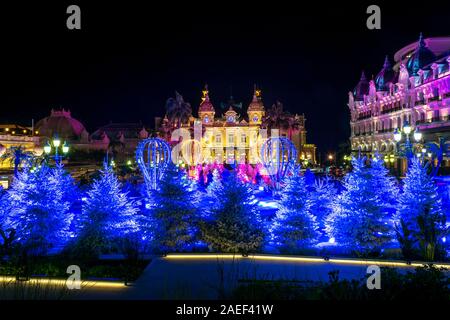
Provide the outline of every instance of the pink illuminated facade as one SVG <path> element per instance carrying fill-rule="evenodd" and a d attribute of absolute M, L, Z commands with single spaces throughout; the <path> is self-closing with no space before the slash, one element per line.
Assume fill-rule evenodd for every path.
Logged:
<path fill-rule="evenodd" d="M 393 67 L 387 56 L 381 70 L 375 78 L 369 81 L 363 73 L 359 82 L 353 91 L 349 93 L 349 100 L 348 105 L 351 115 L 351 133 L 350 140 L 352 152 L 372 155 L 376 152 L 381 153 L 393 166 L 398 164 L 395 160 L 397 146 L 392 133 L 397 129 L 401 130 L 406 123 L 410 124 L 413 130 L 418 129 L 423 135 L 422 143 L 443 141 L 450 144 L 450 37 L 433 38 L 425 39 L 421 35 L 418 41 L 403 48 L 394 55 L 395 63 Z M 443 166 L 450 166 L 448 154 L 444 159 Z"/>

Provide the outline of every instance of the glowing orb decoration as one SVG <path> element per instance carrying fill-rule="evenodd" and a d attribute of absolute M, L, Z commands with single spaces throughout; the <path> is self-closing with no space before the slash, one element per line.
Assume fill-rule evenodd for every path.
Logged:
<path fill-rule="evenodd" d="M 268 139 L 262 144 L 260 158 L 267 172 L 274 184 L 277 189 L 280 183 L 289 172 L 294 169 L 297 158 L 297 151 L 293 143 L 289 139 L 282 137 L 273 137 Z"/>
<path fill-rule="evenodd" d="M 202 146 L 200 142 L 200 141 L 194 139 L 190 139 L 185 141 L 182 143 L 181 152 L 182 150 L 182 156 L 186 164 L 190 166 L 194 166 L 202 163 L 203 159 L 202 154 Z"/>
<path fill-rule="evenodd" d="M 136 150 L 136 161 L 144 177 L 148 189 L 156 190 L 158 181 L 160 180 L 171 160 L 171 152 L 169 144 L 165 141 L 159 138 L 148 138 L 139 143 Z"/>

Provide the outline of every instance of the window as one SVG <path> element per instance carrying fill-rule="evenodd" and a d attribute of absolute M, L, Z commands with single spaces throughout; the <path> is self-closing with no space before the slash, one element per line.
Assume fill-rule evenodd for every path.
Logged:
<path fill-rule="evenodd" d="M 216 135 L 215 140 L 216 143 L 221 143 L 221 135 Z"/>
<path fill-rule="evenodd" d="M 234 144 L 234 135 L 233 134 L 229 134 L 228 137 L 228 144 Z"/>
<path fill-rule="evenodd" d="M 241 142 L 242 144 L 246 144 L 246 135 L 245 134 L 241 134 Z"/>

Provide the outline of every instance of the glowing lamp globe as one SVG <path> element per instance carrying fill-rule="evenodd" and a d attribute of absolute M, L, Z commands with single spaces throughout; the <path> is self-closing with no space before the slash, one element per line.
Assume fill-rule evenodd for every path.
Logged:
<path fill-rule="evenodd" d="M 44 149 L 45 154 L 50 154 L 51 150 L 51 145 L 47 142 L 48 143 L 44 146 L 43 150 Z"/>
<path fill-rule="evenodd" d="M 69 152 L 69 147 L 65 141 L 62 147 L 62 152 L 65 154 Z"/>
<path fill-rule="evenodd" d="M 397 143 L 398 142 L 400 141 L 402 137 L 401 138 L 401 133 L 398 129 L 397 127 L 394 132 L 394 139 Z"/>
<path fill-rule="evenodd" d="M 56 137 L 53 141 L 53 144 L 55 148 L 58 148 L 60 146 L 61 142 L 62 141 L 57 138 Z"/>
<path fill-rule="evenodd" d="M 404 127 L 403 125 L 403 130 L 406 135 L 409 135 L 410 134 L 412 129 L 408 122 L 405 122 Z"/>
<path fill-rule="evenodd" d="M 416 128 L 414 132 L 414 138 L 416 141 L 420 141 L 422 138 L 422 133 Z"/>

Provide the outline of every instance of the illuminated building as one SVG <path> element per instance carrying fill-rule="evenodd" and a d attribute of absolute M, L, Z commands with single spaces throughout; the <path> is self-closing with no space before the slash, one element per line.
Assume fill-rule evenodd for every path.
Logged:
<path fill-rule="evenodd" d="M 348 104 L 351 114 L 350 126 L 351 130 L 350 143 L 354 154 L 360 153 L 372 155 L 376 152 L 381 153 L 393 166 L 397 166 L 395 158 L 398 150 L 393 135 L 394 130 L 402 130 L 405 125 L 409 124 L 413 131 L 417 129 L 423 136 L 422 143 L 443 141 L 450 143 L 450 72 L 449 68 L 450 58 L 450 37 L 424 39 L 421 35 L 419 40 L 401 49 L 394 56 L 396 65 L 392 66 L 387 56 L 381 70 L 375 78 L 369 81 L 363 73 L 359 82 L 352 92 L 349 92 L 349 100 Z M 443 161 L 442 166 L 449 166 L 449 160 L 448 156 Z M 406 162 L 401 160 L 401 168 L 404 172 Z"/>
<path fill-rule="evenodd" d="M 263 103 L 261 90 L 255 87 L 252 100 L 248 106 L 246 114 L 237 113 L 238 105 L 231 100 L 224 106 L 224 112 L 217 112 L 210 99 L 209 90 L 205 87 L 198 110 L 198 117 L 189 116 L 189 119 L 181 124 L 180 128 L 188 131 L 191 139 L 195 139 L 200 142 L 202 152 L 201 161 L 205 163 L 241 163 L 258 164 L 260 148 L 264 138 L 276 135 L 289 138 L 294 144 L 298 152 L 298 160 L 312 164 L 316 164 L 316 145 L 306 143 L 305 115 L 293 115 L 283 110 L 281 104 L 275 105 L 267 111 Z M 167 115 L 163 119 L 157 118 L 156 123 L 158 131 L 162 137 L 169 141 L 178 141 L 178 136 L 172 137 L 178 128 L 176 121 L 170 120 Z"/>
<path fill-rule="evenodd" d="M 9 148 L 14 147 L 21 147 L 25 151 L 31 151 L 38 155 L 42 154 L 43 150 L 39 145 L 39 137 L 35 134 L 39 132 L 33 132 L 32 128 L 22 126 L 15 124 L 2 124 L 0 127 L 0 156 L 2 156 Z M 0 161 L 0 169 L 11 169 L 14 165 L 9 161 Z"/>

